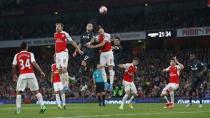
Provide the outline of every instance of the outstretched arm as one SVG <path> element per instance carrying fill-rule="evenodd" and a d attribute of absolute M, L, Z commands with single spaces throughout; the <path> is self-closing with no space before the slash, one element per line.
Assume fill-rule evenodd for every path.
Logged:
<path fill-rule="evenodd" d="M 181 70 L 184 69 L 184 65 L 179 62 L 175 56 L 174 58 L 175 62 L 179 65 Z"/>

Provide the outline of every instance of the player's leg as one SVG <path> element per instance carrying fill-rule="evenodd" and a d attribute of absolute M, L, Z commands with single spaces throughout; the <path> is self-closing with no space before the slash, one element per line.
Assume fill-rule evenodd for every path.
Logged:
<path fill-rule="evenodd" d="M 169 85 L 167 85 L 162 91 L 160 96 L 162 97 L 166 100 L 166 104 L 165 104 L 164 108 L 167 108 L 170 103 L 167 97 L 167 96 L 169 92 L 168 91 Z"/>
<path fill-rule="evenodd" d="M 114 59 L 113 52 L 109 52 L 108 54 L 107 52 L 106 59 L 107 64 L 109 67 L 109 71 L 110 85 L 110 91 L 112 91 L 113 87 L 113 85 L 115 73 L 113 69 L 114 63 Z"/>
<path fill-rule="evenodd" d="M 202 108 L 203 107 L 202 102 L 202 89 L 203 87 L 202 82 L 199 82 L 198 86 L 199 85 L 197 88 L 198 92 L 197 91 L 198 95 L 200 104 L 199 103 L 199 108 Z"/>
<path fill-rule="evenodd" d="M 42 94 L 39 92 L 39 87 L 38 82 L 34 74 L 33 77 L 31 79 L 27 79 L 27 84 L 29 89 L 30 87 L 30 89 L 34 95 L 35 95 L 37 99 L 39 104 L 40 104 L 41 110 L 40 108 L 40 113 L 44 113 L 46 111 L 46 107 L 45 107 Z"/>
<path fill-rule="evenodd" d="M 195 84 L 198 82 L 192 82 L 189 88 L 189 102 L 186 106 L 186 107 L 190 107 L 192 105 L 192 101 L 193 93 L 194 92 L 197 85 Z"/>
<path fill-rule="evenodd" d="M 61 91 L 64 89 L 64 86 L 62 82 L 58 82 L 58 89 L 60 92 L 62 103 L 62 104 L 63 109 L 66 109 L 66 97 L 65 92 Z"/>
<path fill-rule="evenodd" d="M 105 105 L 105 86 L 104 82 L 99 83 L 102 85 L 100 85 L 101 87 L 100 88 L 101 92 L 102 104 L 104 107 Z"/>
<path fill-rule="evenodd" d="M 137 90 L 135 85 L 134 84 L 133 82 L 131 85 L 131 96 L 128 102 L 129 104 L 130 109 L 133 109 L 133 105 L 132 102 L 134 99 L 136 95 L 137 97 Z"/>
<path fill-rule="evenodd" d="M 130 95 L 130 88 L 131 90 L 130 85 L 129 83 L 124 81 L 123 83 L 125 91 L 125 95 L 123 97 L 122 102 L 119 108 L 121 110 L 123 110 L 124 106 L 126 103 L 126 101 Z"/>
<path fill-rule="evenodd" d="M 104 66 L 103 67 L 101 70 L 103 78 L 105 83 L 107 83 L 107 77 L 105 69 L 106 63 L 106 58 L 104 57 L 104 53 L 101 53 L 100 56 L 100 65 Z"/>
<path fill-rule="evenodd" d="M 69 77 L 67 67 L 68 69 L 68 61 L 69 57 L 68 56 L 68 52 L 62 52 L 61 55 L 60 60 L 61 58 L 61 63 L 60 67 L 61 65 L 61 70 L 60 77 L 62 82 L 64 86 L 64 90 L 62 90 L 66 92 L 70 91 L 68 86 L 69 84 Z"/>
<path fill-rule="evenodd" d="M 25 90 L 27 83 L 27 81 L 26 80 L 21 78 L 22 77 L 19 77 L 17 82 L 16 89 L 16 113 L 19 114 L 20 114 L 21 110 L 21 104 L 22 100 L 21 93 Z"/>
<path fill-rule="evenodd" d="M 58 82 L 54 83 L 53 84 L 55 94 L 56 102 L 58 106 L 58 110 L 59 109 L 63 108 L 61 106 L 61 102 L 59 89 Z"/>

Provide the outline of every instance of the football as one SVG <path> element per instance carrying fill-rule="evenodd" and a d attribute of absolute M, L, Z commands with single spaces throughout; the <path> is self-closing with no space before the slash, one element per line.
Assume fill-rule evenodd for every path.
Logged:
<path fill-rule="evenodd" d="M 99 13 L 103 15 L 105 15 L 107 12 L 107 7 L 105 6 L 101 6 L 99 9 Z"/>

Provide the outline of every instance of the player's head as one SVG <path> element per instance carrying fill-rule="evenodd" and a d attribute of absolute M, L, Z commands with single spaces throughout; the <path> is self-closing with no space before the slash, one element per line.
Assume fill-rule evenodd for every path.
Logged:
<path fill-rule="evenodd" d="M 190 53 L 189 58 L 191 60 L 195 59 L 195 54 L 194 53 Z"/>
<path fill-rule="evenodd" d="M 120 45 L 120 37 L 116 36 L 115 38 L 114 36 L 113 42 L 114 40 L 114 45 Z"/>
<path fill-rule="evenodd" d="M 27 51 L 28 50 L 28 46 L 26 42 L 22 42 L 20 46 L 21 50 L 26 50 Z"/>
<path fill-rule="evenodd" d="M 104 34 L 105 32 L 103 27 L 102 26 L 98 26 L 98 33 L 100 34 Z"/>
<path fill-rule="evenodd" d="M 103 65 L 97 64 L 97 69 L 102 69 L 103 67 Z"/>
<path fill-rule="evenodd" d="M 56 32 L 61 32 L 62 31 L 64 26 L 63 23 L 59 22 L 57 23 L 56 24 Z"/>
<path fill-rule="evenodd" d="M 175 60 L 173 59 L 171 59 L 170 62 L 170 66 L 175 66 L 176 64 Z"/>
<path fill-rule="evenodd" d="M 88 23 L 86 27 L 86 31 L 89 32 L 91 32 L 93 29 L 93 24 L 92 23 Z"/>
<path fill-rule="evenodd" d="M 132 60 L 133 65 L 138 65 L 139 63 L 139 59 L 140 58 L 137 57 L 133 58 L 133 62 Z"/>

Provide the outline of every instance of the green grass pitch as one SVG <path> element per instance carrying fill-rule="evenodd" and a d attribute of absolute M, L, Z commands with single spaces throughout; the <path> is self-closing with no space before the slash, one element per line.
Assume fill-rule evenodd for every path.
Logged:
<path fill-rule="evenodd" d="M 189 108 L 187 108 L 183 105 L 176 105 L 174 109 L 163 109 L 163 104 L 155 104 L 151 103 L 143 104 L 135 104 L 133 110 L 129 109 L 127 105 L 124 108 L 124 110 L 118 110 L 119 105 L 108 105 L 105 107 L 100 107 L 95 103 L 91 103 L 93 104 L 68 104 L 66 110 L 61 110 L 63 109 L 58 110 L 56 105 L 46 105 L 47 107 L 47 111 L 43 114 L 39 114 L 39 106 L 34 104 L 29 105 L 23 104 L 22 106 L 22 110 L 21 114 L 18 114 L 18 115 L 14 113 L 15 109 L 15 105 L 0 105 L 0 118 L 210 118 L 210 105 L 204 105 L 204 107 L 199 109 L 198 105 L 194 105 Z"/>

